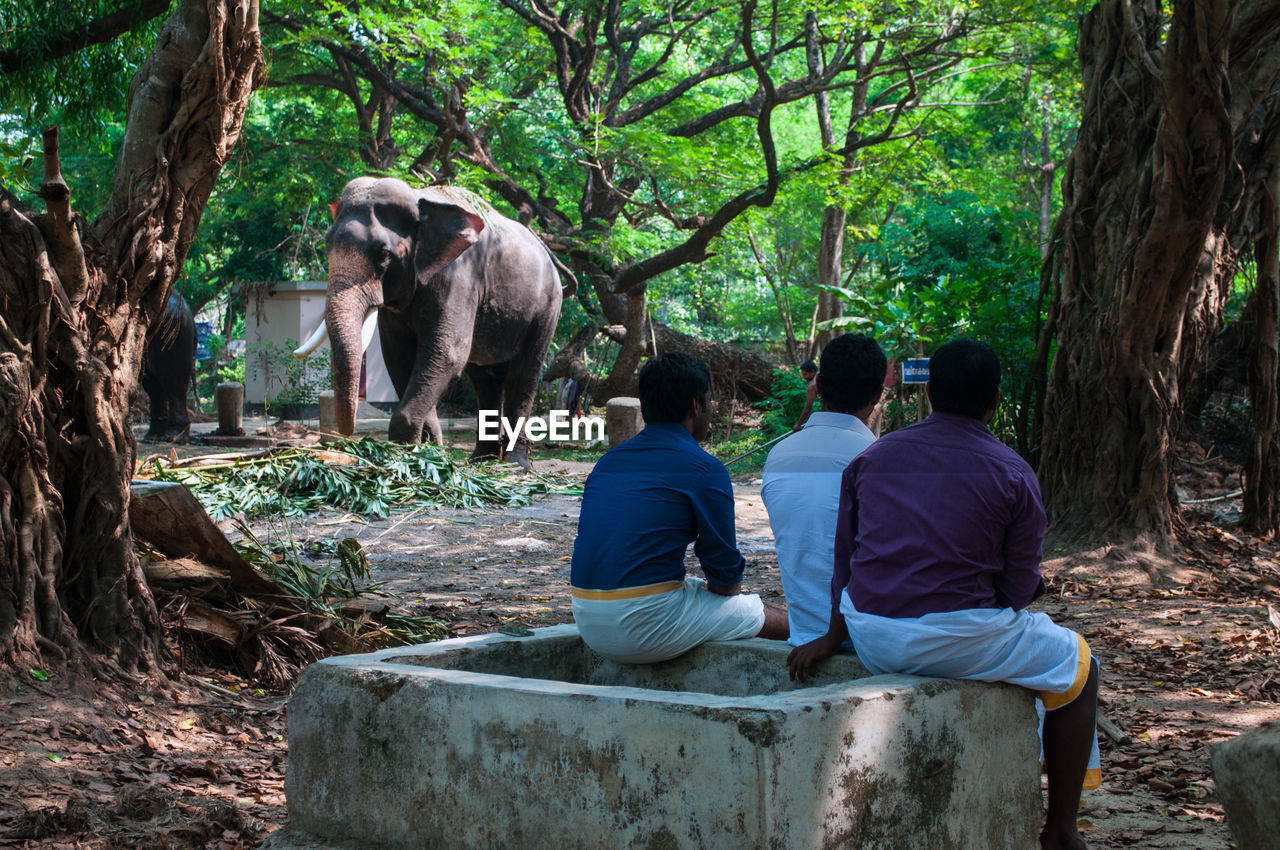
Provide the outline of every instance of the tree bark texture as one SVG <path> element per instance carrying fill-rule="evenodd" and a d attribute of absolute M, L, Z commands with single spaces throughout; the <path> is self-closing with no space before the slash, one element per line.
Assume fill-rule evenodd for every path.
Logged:
<path fill-rule="evenodd" d="M 1280 241 L 1277 237 L 1276 209 L 1273 204 L 1266 226 L 1267 234 L 1256 245 L 1257 280 L 1254 296 L 1254 332 L 1249 359 L 1248 379 L 1253 429 L 1244 475 L 1245 483 L 1244 510 L 1246 521 L 1253 530 L 1270 535 L 1280 528 L 1280 435 L 1277 428 L 1277 414 L 1280 407 L 1277 383 L 1280 378 L 1280 325 L 1277 300 L 1280 296 Z M 1272 187 L 1271 197 L 1276 199 L 1280 184 Z"/>
<path fill-rule="evenodd" d="M 1219 329 L 1224 302 L 1242 250 L 1256 238 L 1259 202 L 1255 175 L 1240 158 L 1258 156 L 1256 120 L 1274 129 L 1274 91 L 1280 67 L 1274 41 L 1278 18 L 1274 3 L 1197 0 L 1175 3 L 1172 19 L 1163 18 L 1159 1 L 1102 0 L 1083 20 L 1080 40 L 1085 102 L 1078 141 L 1063 178 L 1062 240 L 1046 267 L 1052 279 L 1053 300 L 1048 323 L 1057 340 L 1045 405 L 1043 451 L 1039 471 L 1051 520 L 1064 539 L 1169 542 L 1178 518 L 1173 486 L 1173 449 L 1184 386 L 1203 361 L 1208 344 Z"/>
<path fill-rule="evenodd" d="M 157 661 L 158 617 L 134 551 L 128 520 L 129 484 L 137 451 L 127 414 L 136 387 L 147 331 L 160 313 L 192 240 L 215 179 L 239 135 L 246 106 L 260 67 L 257 0 L 181 0 L 164 26 L 153 51 L 132 82 L 113 192 L 102 214 L 90 225 L 71 208 L 71 190 L 60 177 L 57 130 L 46 130 L 42 215 L 29 210 L 0 188 L 0 524 L 0 662 L 13 666 L 88 659 L 85 649 L 119 672 L 151 669 Z"/>
<path fill-rule="evenodd" d="M 823 210 L 818 253 L 818 284 L 822 286 L 839 287 L 842 283 L 842 265 L 847 212 L 844 207 L 829 205 Z M 818 322 L 835 320 L 843 315 L 843 301 L 829 290 L 820 289 L 818 296 Z M 813 345 L 808 353 L 809 358 L 816 359 L 829 341 L 840 334 L 839 329 L 825 329 L 819 331 Z"/>

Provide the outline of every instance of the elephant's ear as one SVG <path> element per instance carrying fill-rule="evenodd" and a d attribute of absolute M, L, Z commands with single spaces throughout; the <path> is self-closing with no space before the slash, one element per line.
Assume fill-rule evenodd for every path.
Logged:
<path fill-rule="evenodd" d="M 467 249 L 476 243 L 485 224 L 478 215 L 458 205 L 434 202 L 421 197 L 418 202 L 418 229 L 413 258 L 416 278 L 423 282 L 450 264 Z"/>

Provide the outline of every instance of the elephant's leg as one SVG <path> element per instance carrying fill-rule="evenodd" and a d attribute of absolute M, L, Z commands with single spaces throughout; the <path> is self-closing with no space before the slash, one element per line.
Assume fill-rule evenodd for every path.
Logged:
<path fill-rule="evenodd" d="M 413 369 L 417 354 L 417 335 L 410 330 L 403 320 L 386 310 L 380 310 L 378 316 L 378 327 L 381 349 L 386 370 L 399 399 L 404 399 L 413 373 Z"/>
<path fill-rule="evenodd" d="M 187 402 L 195 367 L 195 344 L 194 325 L 192 325 L 191 344 L 177 351 L 185 351 L 185 356 L 181 355 L 171 384 L 170 409 L 170 424 L 173 431 L 173 440 L 185 443 L 189 439 L 190 419 Z"/>
<path fill-rule="evenodd" d="M 165 434 L 168 428 L 167 417 L 168 402 L 166 393 L 155 375 L 149 370 L 144 370 L 140 382 L 143 388 L 147 392 L 149 400 L 149 427 L 143 439 L 149 441 L 159 441 L 165 439 Z"/>
<path fill-rule="evenodd" d="M 415 371 L 389 424 L 388 437 L 392 441 L 410 444 L 428 440 L 438 445 L 443 445 L 442 432 L 436 410 L 437 403 L 456 373 L 445 369 Z"/>
<path fill-rule="evenodd" d="M 420 355 L 418 337 L 402 318 L 386 310 L 380 310 L 378 318 L 379 334 L 384 363 L 399 400 L 388 429 L 388 440 L 414 445 L 426 439 L 437 444 L 442 444 L 442 436 L 435 410 L 435 404 L 448 382 L 436 389 L 435 384 L 418 366 Z M 422 399 L 428 395 L 431 399 L 428 405 Z"/>
<path fill-rule="evenodd" d="M 168 432 L 166 439 L 173 442 L 186 442 L 189 436 L 190 418 L 187 407 L 186 383 L 171 388 L 168 400 Z M 182 380 L 188 383 L 190 378 L 189 373 Z"/>
<path fill-rule="evenodd" d="M 441 334 L 428 332 L 420 335 L 417 353 L 409 380 L 388 428 L 389 440 L 411 444 L 427 438 L 437 444 L 443 444 L 442 433 L 437 414 L 436 405 L 451 381 L 461 373 L 466 361 L 467 347 L 456 344 L 441 344 L 449 338 Z"/>
<path fill-rule="evenodd" d="M 509 364 L 504 393 L 506 415 L 514 421 L 518 418 L 527 418 L 531 415 L 543 368 L 543 360 L 553 338 L 557 316 L 543 317 L 533 323 L 528 330 L 525 343 L 516 359 Z M 526 470 L 532 470 L 530 455 L 531 447 L 527 435 L 522 431 L 516 446 L 506 459 L 517 464 Z"/>
<path fill-rule="evenodd" d="M 496 411 L 498 416 L 498 438 L 489 440 L 478 438 L 471 459 L 500 458 L 505 441 L 505 433 L 501 428 L 503 388 L 507 373 L 506 363 L 490 366 L 478 366 L 470 363 L 465 369 L 477 396 L 477 407 L 479 412 Z"/>

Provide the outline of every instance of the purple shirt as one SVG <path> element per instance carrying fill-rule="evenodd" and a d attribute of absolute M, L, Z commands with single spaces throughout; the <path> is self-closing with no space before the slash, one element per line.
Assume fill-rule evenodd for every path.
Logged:
<path fill-rule="evenodd" d="M 991 434 L 980 421 L 963 415 L 935 412 L 924 421 L 881 438 L 856 458 L 843 472 L 836 530 L 832 601 L 838 605 L 841 591 L 846 590 L 858 611 L 886 617 L 913 618 L 924 614 L 978 608 L 1010 607 L 1021 610 L 1045 591 L 1039 568 L 1046 522 L 1037 480 L 1028 464 Z"/>

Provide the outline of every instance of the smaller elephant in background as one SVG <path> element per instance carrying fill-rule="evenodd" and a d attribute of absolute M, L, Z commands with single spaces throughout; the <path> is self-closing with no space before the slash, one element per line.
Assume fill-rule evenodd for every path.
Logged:
<path fill-rule="evenodd" d="M 179 292 L 171 291 L 162 314 L 153 327 L 145 352 L 140 383 L 150 398 L 150 424 L 143 440 L 161 442 L 186 442 L 189 435 L 190 421 L 187 406 L 187 393 L 193 376 L 196 350 L 196 332 L 193 313 Z"/>

